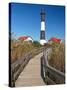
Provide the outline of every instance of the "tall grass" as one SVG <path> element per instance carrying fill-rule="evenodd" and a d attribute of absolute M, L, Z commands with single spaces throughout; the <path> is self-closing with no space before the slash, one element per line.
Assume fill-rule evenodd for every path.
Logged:
<path fill-rule="evenodd" d="M 52 51 L 49 55 L 49 59 L 47 60 L 49 60 L 49 64 L 53 67 L 61 71 L 61 72 L 65 72 L 65 48 L 64 44 L 60 43 L 62 44 L 55 44 L 55 46 L 53 46 Z"/>
<path fill-rule="evenodd" d="M 12 63 L 19 59 L 27 53 L 30 52 L 30 51 L 40 47 L 40 44 L 36 41 L 32 43 L 30 42 L 20 41 L 18 42 L 11 42 L 11 61 Z"/>

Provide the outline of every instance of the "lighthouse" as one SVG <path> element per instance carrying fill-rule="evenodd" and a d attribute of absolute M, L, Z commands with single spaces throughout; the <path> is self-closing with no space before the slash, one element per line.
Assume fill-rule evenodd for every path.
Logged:
<path fill-rule="evenodd" d="M 46 43 L 45 36 L 45 13 L 43 9 L 41 9 L 41 14 L 40 12 L 41 18 L 41 25 L 40 38 L 40 44 L 43 45 Z"/>

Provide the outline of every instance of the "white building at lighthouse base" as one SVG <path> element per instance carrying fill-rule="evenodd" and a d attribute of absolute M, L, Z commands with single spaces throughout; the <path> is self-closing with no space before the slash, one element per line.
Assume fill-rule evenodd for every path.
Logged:
<path fill-rule="evenodd" d="M 48 42 L 45 40 L 40 40 L 40 44 L 43 45 Z"/>

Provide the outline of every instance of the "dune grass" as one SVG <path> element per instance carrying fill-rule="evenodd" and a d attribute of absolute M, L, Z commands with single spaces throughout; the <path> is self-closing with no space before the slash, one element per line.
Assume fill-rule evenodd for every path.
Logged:
<path fill-rule="evenodd" d="M 18 41 L 14 42 L 12 40 L 11 45 L 11 63 L 12 63 L 19 59 L 27 53 L 30 52 L 30 51 L 38 48 L 42 46 L 38 43 L 40 42 L 34 41 L 33 43 L 29 42 L 22 41 L 16 42 Z M 34 53 L 33 52 L 33 54 L 34 54 Z"/>
<path fill-rule="evenodd" d="M 52 49 L 52 51 L 49 55 L 49 59 L 47 60 L 49 60 L 49 64 L 53 67 L 61 71 L 61 72 L 65 72 L 65 45 L 61 43 L 62 44 L 55 44 Z"/>

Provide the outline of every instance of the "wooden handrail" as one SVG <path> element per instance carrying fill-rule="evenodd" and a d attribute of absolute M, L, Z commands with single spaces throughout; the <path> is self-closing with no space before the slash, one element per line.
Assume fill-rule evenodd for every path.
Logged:
<path fill-rule="evenodd" d="M 44 75 L 45 79 L 45 82 L 48 84 L 64 84 L 65 82 L 65 74 L 62 72 L 56 69 L 49 65 L 48 60 L 47 56 L 48 58 L 47 50 L 48 49 L 46 49 L 43 54 L 42 60 L 43 64 L 43 69 L 46 69 L 44 70 L 45 76 Z"/>

